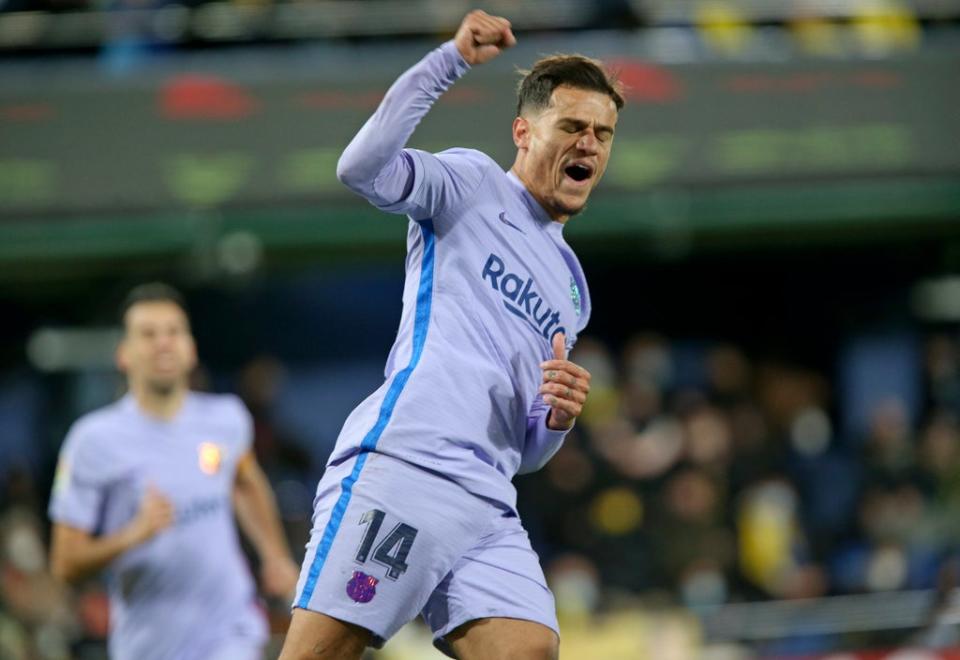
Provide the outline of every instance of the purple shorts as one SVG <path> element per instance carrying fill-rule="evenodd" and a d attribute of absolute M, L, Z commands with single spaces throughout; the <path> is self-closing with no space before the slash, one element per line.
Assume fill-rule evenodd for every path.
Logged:
<path fill-rule="evenodd" d="M 312 530 L 293 605 L 366 628 L 373 633 L 379 646 L 420 613 L 432 630 L 439 649 L 444 650 L 443 637 L 462 624 L 479 618 L 502 617 L 533 621 L 558 631 L 554 602 L 537 557 L 517 516 L 505 507 L 473 495 L 454 482 L 390 456 L 372 452 L 356 455 L 340 464 L 328 467 L 319 485 L 315 504 Z"/>

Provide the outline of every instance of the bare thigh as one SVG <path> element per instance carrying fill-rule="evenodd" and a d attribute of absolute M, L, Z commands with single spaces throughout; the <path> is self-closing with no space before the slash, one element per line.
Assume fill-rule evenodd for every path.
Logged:
<path fill-rule="evenodd" d="M 323 614 L 299 608 L 295 608 L 279 660 L 358 660 L 371 640 L 371 632 L 359 626 L 341 621 Z"/>
<path fill-rule="evenodd" d="M 447 635 L 446 639 L 459 660 L 557 660 L 559 651 L 559 638 L 555 632 L 542 624 L 518 619 L 498 618 L 486 618 L 468 622 Z"/>

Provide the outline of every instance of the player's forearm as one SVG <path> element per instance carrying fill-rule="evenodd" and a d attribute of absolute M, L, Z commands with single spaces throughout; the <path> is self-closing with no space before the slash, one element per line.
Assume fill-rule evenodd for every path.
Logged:
<path fill-rule="evenodd" d="M 569 429 L 554 429 L 549 426 L 550 408 L 543 405 L 542 400 L 538 400 L 528 416 L 526 434 L 518 474 L 525 474 L 539 470 L 559 451 Z"/>
<path fill-rule="evenodd" d="M 442 93 L 468 70 L 469 66 L 451 41 L 432 51 L 418 63 L 401 75 L 388 91 L 377 110 L 360 130 L 345 150 L 338 163 L 337 174 L 340 181 L 359 194 L 378 204 L 389 204 L 397 201 L 408 193 L 413 174 L 412 166 L 401 153 L 416 127 Z"/>
<path fill-rule="evenodd" d="M 248 470 L 243 480 L 237 484 L 234 490 L 234 505 L 241 530 L 254 546 L 261 560 L 276 557 L 290 558 L 290 552 L 282 526 L 275 498 L 265 475 L 258 469 Z"/>
<path fill-rule="evenodd" d="M 53 536 L 50 569 L 54 577 L 67 582 L 76 582 L 100 572 L 118 557 L 140 543 L 137 530 L 131 525 L 112 534 L 96 537 L 92 537 L 75 530 L 64 530 L 55 525 Z"/>

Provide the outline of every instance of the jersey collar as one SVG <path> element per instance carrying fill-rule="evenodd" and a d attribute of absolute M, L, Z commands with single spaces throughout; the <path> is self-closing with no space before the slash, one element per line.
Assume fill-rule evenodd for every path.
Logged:
<path fill-rule="evenodd" d="M 530 192 L 519 178 L 512 170 L 508 170 L 506 173 L 509 180 L 521 194 L 527 207 L 533 216 L 539 223 L 543 229 L 558 237 L 562 236 L 564 224 L 553 220 L 548 213 Z"/>

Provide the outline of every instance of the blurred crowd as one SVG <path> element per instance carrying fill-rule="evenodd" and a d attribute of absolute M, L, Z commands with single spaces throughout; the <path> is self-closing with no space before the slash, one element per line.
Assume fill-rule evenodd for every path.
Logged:
<path fill-rule="evenodd" d="M 897 395 L 898 387 L 871 402 L 863 425 L 845 423 L 836 375 L 781 359 L 766 359 L 734 345 L 679 341 L 644 333 L 617 349 L 596 339 L 581 338 L 571 358 L 594 374 L 589 406 L 561 450 L 542 472 L 517 479 L 520 511 L 553 586 L 562 620 L 572 626 L 637 604 L 702 613 L 725 603 L 918 589 L 952 590 L 957 576 L 960 485 L 960 346 L 953 336 L 937 335 L 924 339 L 919 403 Z M 107 601 L 99 579 L 70 590 L 52 579 L 45 568 L 47 534 L 45 476 L 14 469 L 4 477 L 0 516 L 0 657 L 11 660 L 105 659 L 104 640 L 108 624 Z M 287 370 L 273 358 L 256 358 L 229 380 L 255 418 L 255 450 L 276 491 L 292 547 L 300 554 L 309 528 L 313 488 L 323 466 L 277 411 Z M 287 626 L 287 604 L 274 602 L 269 609 L 277 640 Z M 196 386 L 209 387 L 210 377 L 200 371 Z"/>
<path fill-rule="evenodd" d="M 130 8 L 153 8 L 172 5 L 194 7 L 215 2 L 223 2 L 240 5 L 264 5 L 294 3 L 309 3 L 314 0 L 225 0 L 6 0 L 6 4 L 0 5 L 0 10 L 66 11 L 115 9 L 119 7 Z M 596 15 L 628 17 L 636 21 L 636 16 L 642 11 L 642 6 L 630 0 L 590 0 L 590 4 L 596 7 Z M 412 2 L 408 0 L 380 0 L 380 10 L 389 5 L 404 7 L 414 7 L 418 10 L 442 14 L 446 0 L 429 0 L 425 2 Z M 520 0 L 521 5 L 525 0 Z"/>
<path fill-rule="evenodd" d="M 164 49 L 177 45 L 248 43 L 337 37 L 383 39 L 387 36 L 431 36 L 452 30 L 456 24 L 446 0 L 384 0 L 374 3 L 315 0 L 0 0 L 0 20 L 4 14 L 30 14 L 28 19 L 5 23 L 6 37 L 0 40 L 0 48 L 50 50 L 104 46 L 109 55 L 122 48 Z M 514 0 L 509 12 L 517 30 L 528 32 L 579 30 L 633 30 L 652 27 L 668 29 L 667 39 L 701 43 L 706 53 L 723 57 L 765 52 L 771 47 L 772 28 L 785 28 L 790 46 L 810 55 L 836 57 L 859 53 L 875 56 L 915 50 L 926 32 L 936 33 L 960 22 L 960 8 L 949 0 L 918 3 L 907 0 L 865 0 L 825 3 L 791 0 L 765 3 L 725 0 L 680 3 L 667 0 L 554 0 L 549 4 L 539 0 Z M 98 23 L 74 19 L 85 12 L 109 17 Z M 72 14 L 59 26 L 57 14 Z"/>
<path fill-rule="evenodd" d="M 841 428 L 836 383 L 825 374 L 781 360 L 756 360 L 734 345 L 702 346 L 680 351 L 667 339 L 647 334 L 632 339 L 618 355 L 600 342 L 580 341 L 572 358 L 594 373 L 592 398 L 572 437 L 541 473 L 521 482 L 524 519 L 531 525 L 563 612 L 596 611 L 623 594 L 643 595 L 701 612 L 731 601 L 793 599 L 910 589 L 953 589 L 960 523 L 956 513 L 960 498 L 960 359 L 956 341 L 944 335 L 926 341 L 921 404 L 914 409 L 894 393 L 871 400 L 864 428 Z"/>

